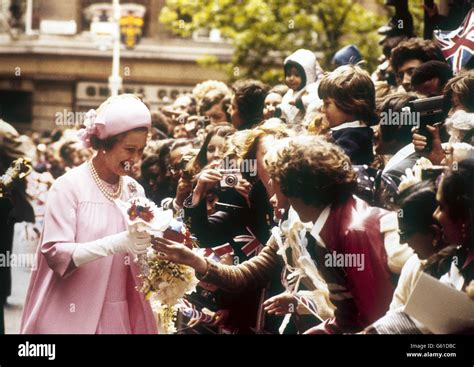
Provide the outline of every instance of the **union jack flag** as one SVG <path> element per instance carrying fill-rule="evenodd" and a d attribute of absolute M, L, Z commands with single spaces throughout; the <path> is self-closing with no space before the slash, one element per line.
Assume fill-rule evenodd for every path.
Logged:
<path fill-rule="evenodd" d="M 258 240 L 248 227 L 247 226 L 247 231 L 251 234 L 249 235 L 241 235 L 234 237 L 234 241 L 237 242 L 246 242 L 246 243 L 241 249 L 244 254 L 248 257 L 251 257 L 258 254 L 263 248 L 263 246 Z"/>
<path fill-rule="evenodd" d="M 233 250 L 232 246 L 228 243 L 222 245 L 210 248 L 205 248 L 204 251 L 204 256 L 207 257 L 211 257 L 212 259 L 212 255 L 216 255 L 219 259 L 223 256 L 227 254 L 232 254 Z"/>
<path fill-rule="evenodd" d="M 438 30 L 434 32 L 435 38 L 445 58 L 450 64 L 452 67 L 454 75 L 455 74 L 459 73 L 462 68 L 469 62 L 474 53 L 474 5 L 460 27 L 453 31 L 444 31 Z"/>
<path fill-rule="evenodd" d="M 207 314 L 201 311 L 197 310 L 196 306 L 185 299 L 183 299 L 181 306 L 180 304 L 180 309 L 183 314 L 184 315 L 189 318 L 192 318 L 197 319 L 201 322 L 206 323 L 212 323 L 214 320 L 214 313 L 212 313 L 212 315 Z"/>
<path fill-rule="evenodd" d="M 326 321 L 320 317 L 322 316 L 319 316 L 318 309 L 316 304 L 315 301 L 305 296 L 295 294 L 295 296 L 299 303 L 303 305 L 310 313 L 321 321 L 323 322 Z"/>
<path fill-rule="evenodd" d="M 316 305 L 314 301 L 306 297 L 298 295 L 295 295 L 295 296 L 298 300 L 310 313 L 314 315 L 318 315 L 318 310 Z"/>

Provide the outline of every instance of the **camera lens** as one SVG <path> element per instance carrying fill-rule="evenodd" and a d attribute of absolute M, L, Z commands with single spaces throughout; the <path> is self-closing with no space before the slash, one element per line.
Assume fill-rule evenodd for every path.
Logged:
<path fill-rule="evenodd" d="M 229 176 L 225 177 L 225 184 L 230 187 L 232 187 L 236 185 L 238 181 L 237 177 L 234 175 L 227 175 Z"/>

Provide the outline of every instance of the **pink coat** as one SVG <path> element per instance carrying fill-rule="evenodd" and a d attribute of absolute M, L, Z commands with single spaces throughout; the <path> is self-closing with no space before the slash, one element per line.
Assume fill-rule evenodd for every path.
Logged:
<path fill-rule="evenodd" d="M 42 234 L 36 256 L 36 264 L 33 268 L 21 323 L 21 333 L 55 333 L 90 334 L 103 332 L 156 333 L 156 324 L 150 305 L 135 288 L 138 284 L 137 269 L 132 256 L 126 253 L 105 257 L 76 268 L 72 260 L 72 254 L 78 243 L 90 242 L 128 229 L 125 221 L 118 208 L 101 193 L 93 179 L 87 163 L 71 170 L 56 180 L 49 193 Z M 143 188 L 130 177 L 124 177 L 122 200 L 126 200 L 133 196 L 144 195 Z"/>

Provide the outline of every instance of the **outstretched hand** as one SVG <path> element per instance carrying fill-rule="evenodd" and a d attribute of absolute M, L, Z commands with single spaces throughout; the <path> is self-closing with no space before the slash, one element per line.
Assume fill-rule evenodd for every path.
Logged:
<path fill-rule="evenodd" d="M 157 251 L 158 255 L 162 259 L 167 260 L 175 263 L 180 264 L 186 265 L 192 267 L 199 273 L 204 274 L 207 270 L 207 263 L 204 258 L 200 256 L 183 244 L 160 237 L 153 237 L 152 242 L 152 247 Z"/>
<path fill-rule="evenodd" d="M 278 316 L 283 316 L 288 313 L 292 313 L 296 312 L 296 308 L 298 302 L 294 295 L 287 292 L 285 292 L 270 298 L 263 303 L 264 308 L 266 312 L 270 314 L 274 314 Z"/>

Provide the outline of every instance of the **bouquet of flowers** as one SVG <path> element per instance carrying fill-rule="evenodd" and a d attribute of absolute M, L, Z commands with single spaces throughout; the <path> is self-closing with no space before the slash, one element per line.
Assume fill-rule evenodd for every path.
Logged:
<path fill-rule="evenodd" d="M 140 269 L 141 287 L 139 291 L 145 295 L 157 317 L 158 328 L 161 333 L 170 334 L 176 332 L 174 324 L 179 307 L 185 294 L 194 292 L 198 281 L 192 268 L 174 263 L 160 258 L 155 250 L 150 246 L 146 254 L 138 256 L 136 260 Z M 137 231 L 150 233 L 153 242 L 153 236 L 160 236 L 183 243 L 192 248 L 193 244 L 189 231 L 182 222 L 173 219 L 173 211 L 160 209 L 151 201 L 142 197 L 135 197 L 126 202 L 120 201 L 116 202 L 127 220 L 128 227 L 130 232 Z"/>

